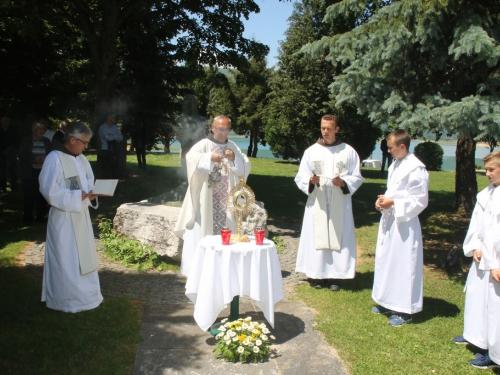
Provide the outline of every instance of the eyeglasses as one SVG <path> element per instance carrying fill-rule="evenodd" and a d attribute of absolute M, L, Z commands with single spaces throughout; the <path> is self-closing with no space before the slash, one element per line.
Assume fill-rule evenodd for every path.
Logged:
<path fill-rule="evenodd" d="M 88 141 L 84 141 L 80 139 L 75 138 L 76 140 L 81 142 L 86 146 L 88 146 L 89 142 Z"/>
<path fill-rule="evenodd" d="M 232 130 L 230 128 L 226 128 L 216 127 L 214 128 L 218 131 L 216 132 L 223 133 L 228 133 Z"/>

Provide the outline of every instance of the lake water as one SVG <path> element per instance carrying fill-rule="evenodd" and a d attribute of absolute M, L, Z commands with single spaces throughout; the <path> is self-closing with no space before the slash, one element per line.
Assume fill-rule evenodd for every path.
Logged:
<path fill-rule="evenodd" d="M 443 159 L 442 170 L 455 170 L 456 166 L 455 160 L 456 144 L 451 141 L 440 142 L 440 144 L 443 149 Z M 249 138 L 238 136 L 230 136 L 229 139 L 236 143 L 243 153 L 246 153 L 249 145 Z M 488 147 L 477 145 L 476 150 L 476 159 L 475 163 L 479 165 L 483 165 L 482 159 L 490 152 Z M 259 144 L 258 149 L 257 157 L 262 158 L 275 159 L 270 149 L 269 145 L 263 146 Z M 371 155 L 371 159 L 382 160 L 382 154 L 380 150 L 380 142 L 378 142 L 375 147 L 374 151 Z M 172 151 L 175 153 L 180 147 L 180 143 L 176 141 L 171 145 Z M 413 151 L 414 147 L 421 141 L 411 141 L 410 147 L 410 151 Z M 500 149 L 495 148 L 495 152 Z"/>

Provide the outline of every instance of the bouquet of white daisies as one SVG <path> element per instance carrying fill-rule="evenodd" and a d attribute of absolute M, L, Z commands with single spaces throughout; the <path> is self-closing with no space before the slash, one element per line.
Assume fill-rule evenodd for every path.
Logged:
<path fill-rule="evenodd" d="M 228 319 L 222 319 L 221 325 L 218 329 L 220 332 L 214 337 L 217 341 L 216 347 L 214 351 L 215 358 L 221 358 L 233 362 L 261 362 L 270 357 L 270 347 L 272 344 L 271 340 L 275 340 L 275 337 L 269 331 L 264 323 L 252 322 L 251 316 L 246 318 L 241 318 L 232 322 L 228 322 Z"/>

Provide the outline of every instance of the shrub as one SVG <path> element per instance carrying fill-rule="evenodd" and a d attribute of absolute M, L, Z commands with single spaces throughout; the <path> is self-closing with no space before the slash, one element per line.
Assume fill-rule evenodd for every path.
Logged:
<path fill-rule="evenodd" d="M 428 171 L 441 171 L 443 160 L 443 150 L 441 146 L 435 142 L 427 141 L 417 145 L 414 149 L 414 154 L 425 164 Z"/>

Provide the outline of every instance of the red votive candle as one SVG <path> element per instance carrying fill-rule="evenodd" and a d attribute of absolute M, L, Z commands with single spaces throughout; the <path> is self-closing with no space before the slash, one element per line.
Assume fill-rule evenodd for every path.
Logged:
<path fill-rule="evenodd" d="M 263 245 L 263 242 L 265 234 L 265 229 L 262 227 L 256 227 L 254 230 L 255 240 L 257 245 Z"/>
<path fill-rule="evenodd" d="M 222 240 L 222 244 L 225 245 L 229 245 L 230 243 L 231 233 L 232 233 L 230 228 L 224 227 L 223 227 L 220 232 L 220 233 Z"/>

